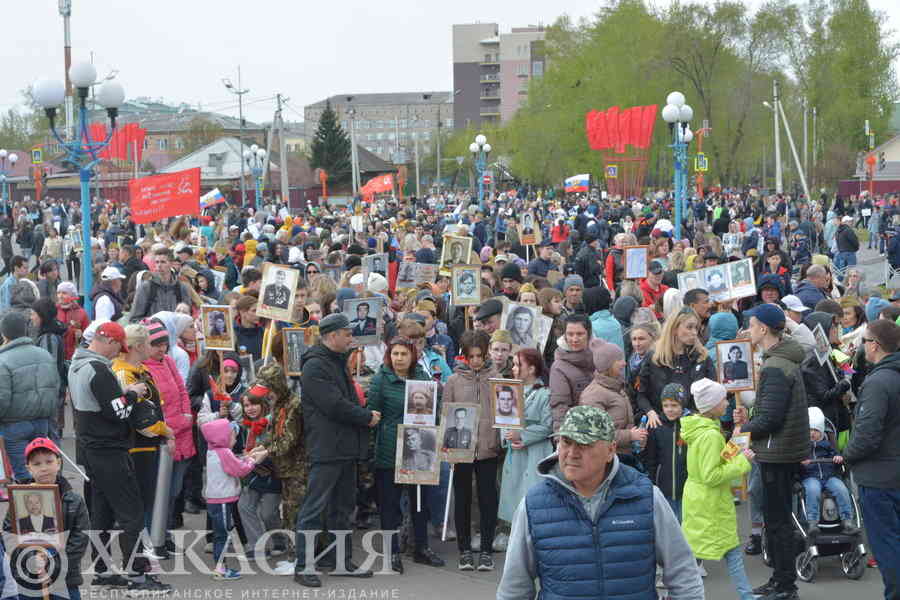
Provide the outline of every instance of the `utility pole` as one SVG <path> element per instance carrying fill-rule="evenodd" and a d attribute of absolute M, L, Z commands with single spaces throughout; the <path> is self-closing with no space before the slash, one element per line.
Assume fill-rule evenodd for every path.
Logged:
<path fill-rule="evenodd" d="M 418 132 L 414 130 L 413 134 L 414 138 L 415 171 L 416 177 L 416 196 L 417 200 L 421 198 L 420 186 L 419 163 L 419 157 Z M 418 116 L 414 116 L 412 120 L 414 124 L 414 129 L 418 126 Z"/>
<path fill-rule="evenodd" d="M 350 117 L 351 149 L 351 166 L 352 192 L 354 197 L 358 194 L 358 176 L 357 153 L 355 134 L 355 109 L 351 107 L 348 109 L 347 113 Z M 352 100 L 352 97 L 348 98 L 348 102 Z"/>
<path fill-rule="evenodd" d="M 280 182 L 282 202 L 290 209 L 288 159 L 284 131 L 284 124 L 282 108 L 282 103 L 289 101 L 279 93 L 276 95 L 277 103 L 276 121 L 279 140 L 280 172 Z"/>
<path fill-rule="evenodd" d="M 64 25 L 64 43 L 65 95 L 65 105 L 67 140 L 71 141 L 75 139 L 75 130 L 74 103 L 71 83 L 69 77 L 69 72 L 71 65 L 71 30 L 70 26 L 71 6 L 71 0 L 59 0 L 58 6 L 60 15 L 63 17 Z"/>
<path fill-rule="evenodd" d="M 813 180 L 813 187 L 815 187 L 814 177 L 816 168 L 817 158 L 817 109 L 814 105 L 812 108 L 812 167 L 811 180 Z"/>
<path fill-rule="evenodd" d="M 767 152 L 767 144 L 764 143 L 763 146 L 762 171 L 762 180 L 761 189 L 764 190 L 766 189 L 767 175 L 766 171 L 767 165 L 766 166 Z"/>
<path fill-rule="evenodd" d="M 437 158 L 436 171 L 436 182 L 438 195 L 440 195 L 441 189 L 441 124 L 441 106 L 439 102 L 438 106 L 437 123 L 436 154 Z"/>
<path fill-rule="evenodd" d="M 800 177 L 802 186 L 808 202 L 811 196 L 810 195 L 803 166 L 801 163 L 792 135 L 791 130 L 788 123 L 782 106 L 779 103 L 778 107 L 778 111 L 784 124 L 788 139 L 796 167 Z M 785 204 L 789 207 L 789 202 Z"/>
<path fill-rule="evenodd" d="M 242 109 L 242 96 L 250 91 L 241 87 L 241 69 L 238 65 L 238 80 L 236 88 L 228 78 L 223 78 L 222 81 L 226 88 L 232 93 L 237 95 L 239 103 L 239 147 L 238 152 L 241 165 L 240 189 L 241 193 L 241 207 L 245 206 L 246 202 L 245 168 L 243 155 L 244 147 L 244 121 Z"/>
<path fill-rule="evenodd" d="M 777 194 L 783 193 L 783 183 L 781 157 L 780 142 L 779 109 L 780 110 L 778 91 L 778 83 L 776 78 L 773 82 L 774 110 L 773 109 L 774 122 L 775 158 L 775 190 Z"/>
<path fill-rule="evenodd" d="M 803 117 L 803 160 L 804 172 L 808 172 L 809 167 L 808 158 L 808 137 L 807 133 L 808 129 L 808 106 L 806 97 L 803 97 L 802 101 Z"/>

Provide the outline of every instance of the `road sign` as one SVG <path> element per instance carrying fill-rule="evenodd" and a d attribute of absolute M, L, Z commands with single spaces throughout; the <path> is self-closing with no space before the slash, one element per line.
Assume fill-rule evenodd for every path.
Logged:
<path fill-rule="evenodd" d="M 35 148 L 31 150 L 31 156 L 32 164 L 38 165 L 43 163 L 42 154 L 42 148 Z"/>
<path fill-rule="evenodd" d="M 487 174 L 483 176 L 482 180 L 483 184 L 487 185 L 491 184 L 492 180 L 492 176 L 489 174 Z"/>
<path fill-rule="evenodd" d="M 606 166 L 605 171 L 605 175 L 607 179 L 613 179 L 617 178 L 618 174 L 618 165 L 612 164 Z"/>
<path fill-rule="evenodd" d="M 698 152 L 695 158 L 695 171 L 702 172 L 707 172 L 709 164 L 708 163 L 708 159 L 704 153 Z"/>

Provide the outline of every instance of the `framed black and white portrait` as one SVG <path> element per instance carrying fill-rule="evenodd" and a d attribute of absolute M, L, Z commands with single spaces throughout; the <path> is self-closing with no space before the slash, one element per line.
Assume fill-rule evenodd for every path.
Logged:
<path fill-rule="evenodd" d="M 752 345 L 750 339 L 725 340 L 716 343 L 716 360 L 719 382 L 730 392 L 754 389 L 754 364 L 752 354 Z"/>
<path fill-rule="evenodd" d="M 526 211 L 521 216 L 519 220 L 518 227 L 519 239 L 522 246 L 530 246 L 540 244 L 542 240 L 540 225 L 535 216 L 531 211 Z"/>
<path fill-rule="evenodd" d="M 454 266 L 451 273 L 451 284 L 452 304 L 456 306 L 468 306 L 481 304 L 481 290 L 480 267 L 467 265 L 465 266 Z"/>
<path fill-rule="evenodd" d="M 293 313 L 293 305 L 300 272 L 288 266 L 271 263 L 262 263 L 262 276 L 261 291 L 257 308 L 257 315 L 263 317 L 281 321 L 291 322 Z"/>
<path fill-rule="evenodd" d="M 395 463 L 395 483 L 402 484 L 425 485 L 437 485 L 439 481 L 439 454 L 437 450 L 438 434 L 438 428 L 434 426 L 398 424 Z"/>
<path fill-rule="evenodd" d="M 367 298 L 346 299 L 343 304 L 343 313 L 349 318 L 354 346 L 374 345 L 378 343 L 382 327 L 383 297 L 367 297 Z"/>
<path fill-rule="evenodd" d="M 303 354 L 309 346 L 308 339 L 308 328 L 282 328 L 283 342 L 283 349 L 284 353 L 283 360 L 285 375 L 292 376 L 297 376 L 301 375 L 301 363 Z"/>
<path fill-rule="evenodd" d="M 437 421 L 437 399 L 438 383 L 434 381 L 407 380 L 405 386 L 405 397 L 404 424 L 415 425 L 435 425 Z"/>
<path fill-rule="evenodd" d="M 751 258 L 730 262 L 725 264 L 728 280 L 727 282 L 730 294 L 732 300 L 754 295 L 757 294 L 754 271 Z"/>
<path fill-rule="evenodd" d="M 367 281 L 369 274 L 374 272 L 388 278 L 388 255 L 384 253 L 363 256 L 364 273 Z"/>
<path fill-rule="evenodd" d="M 533 348 L 537 347 L 539 330 L 538 321 L 539 311 L 537 307 L 512 302 L 508 302 L 504 306 L 502 318 L 503 328 L 510 333 L 513 345 L 523 348 L 529 347 Z"/>
<path fill-rule="evenodd" d="M 478 426 L 481 409 L 480 405 L 465 403 L 446 403 L 441 405 L 441 460 L 446 462 L 453 463 L 465 462 L 470 463 L 474 461 L 474 457 Z"/>
<path fill-rule="evenodd" d="M 396 283 L 396 289 L 409 289 L 417 287 L 417 274 L 419 263 L 403 261 L 398 264 L 398 273 Z"/>
<path fill-rule="evenodd" d="M 497 379 L 489 379 L 491 397 L 492 421 L 493 428 L 514 429 L 524 429 L 524 387 L 521 380 Z"/>
<path fill-rule="evenodd" d="M 469 237 L 444 236 L 440 262 L 440 271 L 446 275 L 450 275 L 453 267 L 459 265 L 465 265 L 469 264 L 473 239 Z"/>
<path fill-rule="evenodd" d="M 649 246 L 628 246 L 624 248 L 625 270 L 625 279 L 642 279 L 647 277 L 649 258 Z"/>
<path fill-rule="evenodd" d="M 8 485 L 10 512 L 10 522 L 13 533 L 16 537 L 16 545 L 32 545 L 61 548 L 63 542 L 62 537 L 64 522 L 60 495 L 58 486 L 54 484 L 48 485 L 28 484 L 30 485 Z"/>
<path fill-rule="evenodd" d="M 205 341 L 206 350 L 216 350 L 231 351 L 235 350 L 235 341 L 233 309 L 227 305 L 202 305 L 200 308 L 202 331 Z"/>

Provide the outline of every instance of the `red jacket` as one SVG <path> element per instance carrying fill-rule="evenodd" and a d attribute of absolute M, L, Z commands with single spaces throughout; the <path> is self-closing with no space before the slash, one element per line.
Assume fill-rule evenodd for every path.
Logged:
<path fill-rule="evenodd" d="M 567 225 L 563 224 L 554 226 L 551 230 L 551 239 L 552 243 L 557 244 L 568 239 L 570 231 Z"/>
<path fill-rule="evenodd" d="M 644 297 L 643 307 L 653 307 L 657 301 L 657 300 L 662 299 L 669 287 L 664 284 L 660 283 L 658 290 L 652 289 L 646 279 L 642 279 L 639 285 Z M 662 318 L 662 313 L 656 313 L 657 318 Z"/>
<path fill-rule="evenodd" d="M 184 382 L 172 358 L 166 353 L 162 361 L 146 360 L 143 364 L 150 373 L 159 392 L 161 400 L 165 423 L 174 432 L 176 451 L 173 460 L 178 461 L 193 457 L 196 453 L 192 432 L 192 414 L 190 400 L 186 390 Z"/>
<path fill-rule="evenodd" d="M 65 356 L 66 360 L 71 360 L 77 344 L 74 330 L 79 328 L 82 332 L 89 326 L 90 321 L 84 309 L 75 301 L 68 310 L 58 305 L 57 319 L 64 324 L 67 328 L 63 338 Z"/>

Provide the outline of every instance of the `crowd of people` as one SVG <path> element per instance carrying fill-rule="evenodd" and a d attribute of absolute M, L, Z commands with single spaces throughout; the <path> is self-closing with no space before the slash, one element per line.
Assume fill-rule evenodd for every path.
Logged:
<path fill-rule="evenodd" d="M 900 596 L 900 292 L 875 286 L 856 265 L 862 237 L 900 268 L 898 196 L 808 199 L 723 189 L 689 203 L 676 229 L 667 195 L 625 201 L 521 191 L 478 203 L 466 193 L 292 210 L 274 203 L 256 211 L 226 204 L 165 222 L 134 225 L 126 205 L 93 202 L 90 264 L 84 264 L 79 206 L 58 200 L 15 203 L 2 228 L 0 299 L 0 430 L 16 481 L 57 483 L 65 503 L 69 593 L 77 598 L 85 530 L 121 531 L 122 571 L 99 557 L 92 585 L 160 593 L 171 589 L 150 568 L 180 551 L 171 537 L 187 515 L 206 513 L 214 580 L 238 580 L 242 573 L 224 556 L 233 537 L 240 537 L 248 560 L 283 557 L 276 570 L 306 587 L 322 587 L 322 576 L 372 577 L 354 561 L 352 540 L 331 532 L 377 527 L 390 531 L 390 569 L 403 575 L 405 558 L 438 569 L 449 561 L 432 542 L 445 527 L 445 508 L 452 497 L 447 536 L 458 544 L 458 570 L 493 571 L 495 552 L 506 552 L 497 599 L 543 597 L 703 597 L 704 561 L 725 560 L 738 598 L 797 599 L 795 559 L 798 532 L 807 547 L 823 535 L 821 493 L 834 494 L 840 514 L 834 532 L 866 541 L 873 557 L 856 556 L 881 570 L 887 599 Z M 463 410 L 446 428 L 445 445 L 475 450 L 471 462 L 440 463 L 437 485 L 398 484 L 397 446 L 408 381 L 438 382 L 437 402 L 479 404 L 480 419 L 466 428 Z M 521 381 L 524 399 L 523 427 L 506 429 L 495 422 L 491 379 Z M 172 460 L 163 545 L 143 546 L 140 533 L 152 525 L 160 464 Z M 77 465 L 87 474 L 83 501 L 61 475 L 63 433 L 74 429 Z M 297 374 L 287 362 L 285 327 L 315 332 Z M 765 545 L 773 576 L 754 588 L 746 574 L 743 555 L 759 555 Z M 286 308 L 293 294 L 292 319 L 280 321 L 257 314 L 258 305 Z M 264 264 L 298 271 L 293 291 L 283 270 L 262 289 Z M 739 539 L 737 507 L 749 505 L 751 532 L 745 544 Z M 234 350 L 208 349 L 205 336 L 225 336 L 234 331 Z M 455 283 L 453 264 L 480 269 L 480 282 L 465 270 Z M 81 268 L 92 268 L 95 286 L 81 289 Z M 805 513 L 797 514 L 794 485 L 803 486 Z M 229 306 L 204 322 L 201 306 Z M 457 307 L 451 290 L 479 301 Z M 644 264 L 632 265 L 636 245 L 646 250 Z M 745 480 L 750 502 L 738 500 Z M 416 433 L 400 443 L 421 445 Z M 359 347 L 356 336 L 375 340 Z"/>

